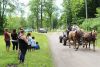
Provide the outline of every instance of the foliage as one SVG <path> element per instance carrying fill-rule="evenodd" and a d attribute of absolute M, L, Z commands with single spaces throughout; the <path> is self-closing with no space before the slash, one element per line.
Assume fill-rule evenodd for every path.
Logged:
<path fill-rule="evenodd" d="M 91 28 L 93 28 L 97 29 L 98 33 L 100 30 L 100 18 L 90 18 L 92 19 L 85 20 L 82 25 L 81 25 L 83 29 L 87 30 L 91 30 Z"/>
<path fill-rule="evenodd" d="M 58 28 L 64 27 L 65 29 L 66 27 L 66 23 L 67 25 L 66 20 L 67 20 L 66 17 L 66 13 L 63 13 L 58 21 Z"/>
<path fill-rule="evenodd" d="M 96 7 L 96 13 L 97 11 L 96 17 L 100 17 L 100 7 L 98 7 L 97 9 Z"/>
<path fill-rule="evenodd" d="M 33 23 L 34 21 L 34 27 L 33 25 L 34 29 L 36 25 L 38 30 L 39 26 L 39 12 L 40 8 L 39 10 L 40 4 L 40 0 L 30 0 L 29 4 L 31 13 L 32 14 L 28 17 L 33 19 L 30 19 L 30 23 Z"/>
<path fill-rule="evenodd" d="M 96 46 L 100 47 L 100 33 L 97 34 Z"/>
<path fill-rule="evenodd" d="M 18 57 L 17 51 L 12 51 L 12 44 L 9 52 L 6 52 L 5 48 L 5 44 L 3 38 L 3 36 L 0 36 L 0 43 L 1 41 L 0 46 L 1 44 L 0 50 L 1 48 L 0 53 L 0 62 L 1 60 L 0 65 L 2 67 L 6 67 L 7 64 L 18 64 L 18 67 L 42 67 L 40 66 L 45 67 L 53 67 L 51 56 L 50 49 L 49 51 L 48 41 L 45 35 L 36 33 L 31 34 L 34 36 L 35 36 L 36 40 L 37 41 L 38 41 L 40 46 L 40 50 L 32 51 L 33 52 L 28 52 L 26 53 L 26 57 L 24 65 L 23 64 L 19 64 L 18 58 L 17 55 Z"/>
<path fill-rule="evenodd" d="M 63 4 L 64 10 L 61 17 L 60 18 L 60 23 L 59 21 L 60 25 L 62 23 L 64 25 L 66 25 L 67 22 L 68 26 L 70 24 L 77 23 L 78 24 L 82 24 L 83 20 L 84 21 L 86 13 L 85 10 L 85 1 L 83 0 L 63 0 Z M 98 15 L 99 15 L 99 11 L 100 12 L 98 8 L 97 7 L 99 7 L 100 6 L 99 2 L 100 2 L 99 0 L 86 0 L 87 2 L 88 16 L 88 18 L 94 18 Z M 97 15 L 96 12 L 96 8 L 97 8 Z M 63 22 L 61 22 L 62 19 Z M 96 16 L 94 15 L 96 14 Z"/>
<path fill-rule="evenodd" d="M 24 18 L 18 17 L 8 17 L 7 20 L 5 27 L 9 29 L 10 30 L 15 29 L 19 29 L 21 27 L 27 27 L 27 22 Z"/>
<path fill-rule="evenodd" d="M 7 0 L 0 0 L 0 30 L 2 33 L 4 26 L 3 25 L 5 22 L 5 18 L 6 14 L 5 16 L 6 7 L 8 2 Z"/>
<path fill-rule="evenodd" d="M 80 16 L 81 14 L 79 14 L 82 8 L 83 8 L 83 5 L 85 5 L 83 4 L 83 0 L 63 0 L 64 13 L 62 14 L 63 17 L 65 15 L 65 17 L 62 19 L 65 20 L 63 23 L 67 22 L 68 25 L 73 24 L 73 23 L 77 23 L 78 18 L 81 18 L 82 16 Z M 63 14 L 65 14 L 63 15 Z M 68 19 L 66 20 L 66 19 Z M 62 17 L 61 17 L 62 18 Z"/>
<path fill-rule="evenodd" d="M 8 20 L 9 17 L 11 19 L 12 18 L 13 21 L 12 15 L 13 17 L 16 16 L 17 14 L 20 14 L 16 12 L 20 12 L 22 16 L 22 14 L 24 14 L 24 11 L 22 10 L 22 8 L 21 8 L 23 4 L 21 3 L 18 0 L 0 0 L 0 31 L 3 32 L 4 27 L 9 26 L 10 25 L 13 28 L 15 25 L 13 26 L 13 23 L 9 22 L 9 23 L 7 22 L 7 20 L 10 21 Z M 20 24 L 16 24 L 18 27 Z M 23 18 L 21 17 L 21 20 L 23 20 Z M 8 24 L 10 24 L 8 25 Z M 16 22 L 16 21 L 15 21 Z"/>
<path fill-rule="evenodd" d="M 57 17 L 54 15 L 57 15 L 53 12 L 55 12 L 56 8 L 54 5 L 54 4 L 53 0 L 30 0 L 30 4 L 29 2 L 31 14 L 29 17 L 30 21 L 29 23 L 30 23 L 35 26 L 32 27 L 36 28 L 37 26 L 37 29 L 41 27 L 44 27 L 49 29 L 53 28 L 54 24 L 53 26 L 53 21 L 55 18 L 53 17 Z M 30 19 L 31 18 L 33 19 Z M 57 24 L 56 23 L 56 25 L 57 25 Z"/>

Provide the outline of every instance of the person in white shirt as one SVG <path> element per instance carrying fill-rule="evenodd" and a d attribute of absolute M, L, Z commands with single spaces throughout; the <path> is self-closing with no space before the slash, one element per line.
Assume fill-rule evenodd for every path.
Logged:
<path fill-rule="evenodd" d="M 31 33 L 29 33 L 27 34 L 28 46 L 28 51 L 31 51 L 31 39 L 32 41 Z"/>
<path fill-rule="evenodd" d="M 35 37 L 32 37 L 31 43 L 31 47 L 34 48 L 35 45 L 36 47 L 36 44 Z"/>
<path fill-rule="evenodd" d="M 72 27 L 72 31 L 79 31 L 80 29 L 77 25 L 73 25 Z"/>
<path fill-rule="evenodd" d="M 40 45 L 39 47 L 38 42 L 35 41 L 35 37 L 32 37 L 31 44 L 33 50 L 36 50 L 40 49 Z"/>

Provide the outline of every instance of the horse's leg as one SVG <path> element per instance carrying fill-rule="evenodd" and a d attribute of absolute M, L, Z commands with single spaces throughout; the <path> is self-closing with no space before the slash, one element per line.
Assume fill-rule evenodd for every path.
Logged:
<path fill-rule="evenodd" d="M 79 48 L 80 44 L 81 46 L 80 41 L 78 41 L 77 48 L 78 50 Z"/>
<path fill-rule="evenodd" d="M 76 49 L 76 44 L 74 40 L 73 41 L 73 48 Z"/>
<path fill-rule="evenodd" d="M 83 49 L 85 47 L 86 43 L 87 42 L 83 41 Z"/>
<path fill-rule="evenodd" d="M 85 44 L 83 44 L 83 49 L 85 46 Z"/>
<path fill-rule="evenodd" d="M 77 45 L 76 43 L 76 52 L 79 48 L 80 44 L 79 41 Z"/>
<path fill-rule="evenodd" d="M 68 40 L 69 42 L 69 48 L 71 48 L 71 46 L 70 39 Z"/>
<path fill-rule="evenodd" d="M 85 40 L 83 38 L 83 49 L 85 46 Z"/>
<path fill-rule="evenodd" d="M 89 43 L 89 51 L 90 49 L 90 41 Z"/>
<path fill-rule="evenodd" d="M 64 38 L 64 44 L 62 45 L 66 46 L 66 38 Z"/>
<path fill-rule="evenodd" d="M 95 41 L 93 41 L 93 49 L 95 52 Z"/>
<path fill-rule="evenodd" d="M 83 43 L 83 48 L 87 47 L 86 46 L 86 42 Z"/>
<path fill-rule="evenodd" d="M 88 44 L 88 43 L 84 44 L 86 45 L 86 49 Z"/>
<path fill-rule="evenodd" d="M 58 38 L 60 39 L 60 43 L 62 43 L 63 39 L 63 37 Z"/>
<path fill-rule="evenodd" d="M 77 44 L 76 45 L 76 40 L 74 41 L 75 51 L 79 50 L 78 49 Z"/>

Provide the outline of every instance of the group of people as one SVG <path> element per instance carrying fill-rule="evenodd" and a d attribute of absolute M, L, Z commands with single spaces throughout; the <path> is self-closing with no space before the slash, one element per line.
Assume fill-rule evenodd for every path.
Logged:
<path fill-rule="evenodd" d="M 31 37 L 31 33 L 27 33 L 29 34 L 25 35 L 24 29 L 20 28 L 19 31 L 18 35 L 15 28 L 14 30 L 13 28 L 13 32 L 11 33 L 10 34 L 7 28 L 5 28 L 4 31 L 4 38 L 6 45 L 6 50 L 9 51 L 11 42 L 12 42 L 13 48 L 14 51 L 15 49 L 18 50 L 19 57 L 20 63 L 23 63 L 24 61 L 27 49 L 29 50 L 34 49 L 32 50 L 39 49 L 40 49 L 39 44 L 38 46 L 38 42 L 35 41 L 35 37 Z"/>
<path fill-rule="evenodd" d="M 30 32 L 29 34 L 28 32 L 27 36 L 28 42 L 28 49 L 29 51 L 34 50 L 40 49 L 39 44 L 38 46 L 38 42 L 35 41 L 35 37 L 32 37 Z"/>
<path fill-rule="evenodd" d="M 16 33 L 16 29 L 14 29 L 12 33 L 11 32 L 11 36 L 10 33 L 6 27 L 4 30 L 4 38 L 6 45 L 6 49 L 8 52 L 11 44 L 11 40 L 12 42 L 13 46 L 13 50 L 16 50 L 14 49 L 18 50 L 18 34 Z M 12 38 L 13 39 L 11 39 L 11 38 Z"/>

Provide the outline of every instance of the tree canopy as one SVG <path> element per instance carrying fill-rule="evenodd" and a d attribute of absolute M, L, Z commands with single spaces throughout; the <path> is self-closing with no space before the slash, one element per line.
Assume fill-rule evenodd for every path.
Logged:
<path fill-rule="evenodd" d="M 29 0 L 29 4 L 26 6 L 29 6 L 30 10 L 29 9 L 29 13 L 27 17 L 24 17 L 25 13 L 25 9 L 23 8 L 27 7 L 23 4 L 25 3 L 20 3 L 19 1 L 15 0 L 0 0 L 0 31 L 3 31 L 4 26 L 5 27 L 14 28 L 18 28 L 19 26 L 26 27 L 30 27 L 38 30 L 39 28 L 44 27 L 42 28 L 47 28 L 49 30 L 61 28 L 63 28 L 61 27 L 65 28 L 68 26 L 66 25 L 71 25 L 75 23 L 79 25 L 82 25 L 84 22 L 86 17 L 86 13 L 85 0 L 63 0 L 63 2 L 61 6 L 64 8 L 61 11 L 57 5 L 55 5 L 55 0 Z M 88 19 L 93 18 L 100 17 L 100 0 L 86 0 L 87 2 L 87 13 Z M 12 26 L 14 24 L 15 25 L 14 27 Z"/>

